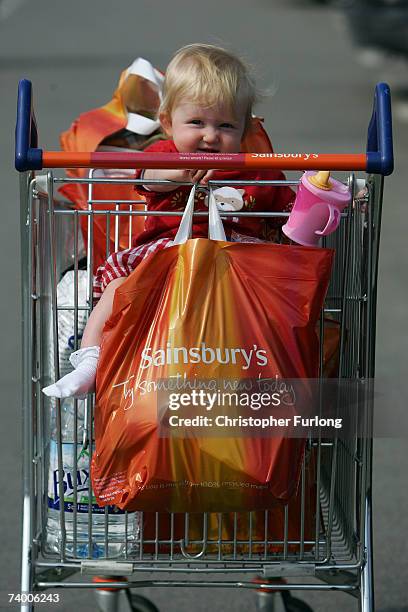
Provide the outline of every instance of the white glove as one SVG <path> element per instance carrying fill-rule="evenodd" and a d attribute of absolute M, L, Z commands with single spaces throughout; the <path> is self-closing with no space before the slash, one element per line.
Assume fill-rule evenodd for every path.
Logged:
<path fill-rule="evenodd" d="M 48 396 L 62 398 L 73 397 L 77 399 L 81 399 L 85 398 L 87 394 L 95 390 L 95 385 L 96 373 L 100 350 L 100 346 L 94 346 L 81 349 L 71 354 L 70 361 L 75 370 L 69 373 L 55 383 L 42 389 L 43 393 Z"/>

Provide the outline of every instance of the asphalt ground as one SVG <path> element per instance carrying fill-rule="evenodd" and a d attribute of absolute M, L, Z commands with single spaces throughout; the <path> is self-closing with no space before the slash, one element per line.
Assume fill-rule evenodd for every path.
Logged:
<path fill-rule="evenodd" d="M 1 489 L 3 502 L 0 507 L 1 543 L 0 566 L 2 605 L 5 593 L 19 591 L 19 562 L 21 534 L 21 463 L 22 459 L 21 418 L 21 310 L 18 175 L 13 169 L 14 132 L 17 82 L 22 77 L 33 81 L 40 145 L 45 149 L 57 149 L 59 134 L 78 114 L 110 100 L 120 72 L 139 54 L 163 69 L 173 51 L 189 42 L 201 41 L 224 45 L 242 54 L 257 67 L 258 84 L 273 93 L 257 110 L 264 117 L 276 151 L 357 152 L 363 153 L 375 82 L 385 80 L 399 87 L 406 77 L 406 67 L 392 60 L 368 70 L 360 65 L 338 12 L 331 8 L 271 0 L 229 0 L 192 3 L 186 0 L 160 1 L 149 0 L 110 2 L 105 0 L 82 2 L 4 0 L 0 3 L 1 153 L 1 205 L 0 242 L 3 277 L 0 305 L 1 343 L 0 391 L 1 395 Z M 405 181 L 408 156 L 408 133 L 404 113 L 398 112 L 394 122 L 395 173 L 386 180 L 379 273 L 377 328 L 377 375 L 405 398 L 404 383 L 407 379 L 407 348 L 406 315 L 407 309 L 406 254 L 407 218 Z M 408 460 L 408 442 L 403 431 L 400 438 L 375 440 L 374 463 L 374 536 L 376 601 L 379 612 L 407 612 Z M 240 611 L 253 609 L 253 595 L 246 591 L 175 589 L 148 591 L 163 612 L 218 609 Z M 310 593 L 301 596 L 317 611 L 357 610 L 357 602 L 344 594 Z M 86 591 L 62 591 L 61 612 L 95 610 L 92 594 Z M 392 401 L 384 408 L 393 411 Z"/>

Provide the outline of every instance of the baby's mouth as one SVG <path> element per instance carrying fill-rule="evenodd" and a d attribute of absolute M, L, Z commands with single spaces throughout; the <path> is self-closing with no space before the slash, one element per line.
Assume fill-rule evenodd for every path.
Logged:
<path fill-rule="evenodd" d="M 204 153 L 219 153 L 219 151 L 218 149 L 210 148 L 199 148 L 198 147 L 197 152 Z"/>

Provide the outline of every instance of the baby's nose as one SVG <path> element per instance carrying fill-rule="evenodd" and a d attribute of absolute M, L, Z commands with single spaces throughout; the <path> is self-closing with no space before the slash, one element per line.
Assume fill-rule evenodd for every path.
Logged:
<path fill-rule="evenodd" d="M 214 128 L 208 127 L 205 131 L 203 138 L 205 142 L 209 143 L 216 142 L 218 139 L 218 130 Z"/>

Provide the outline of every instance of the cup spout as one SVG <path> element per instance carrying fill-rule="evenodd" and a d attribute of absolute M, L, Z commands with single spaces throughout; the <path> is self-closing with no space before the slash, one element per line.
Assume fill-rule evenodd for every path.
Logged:
<path fill-rule="evenodd" d="M 332 190 L 333 186 L 329 179 L 330 179 L 330 171 L 319 171 L 314 175 L 308 175 L 308 181 L 316 187 L 320 189 L 327 190 Z"/>

